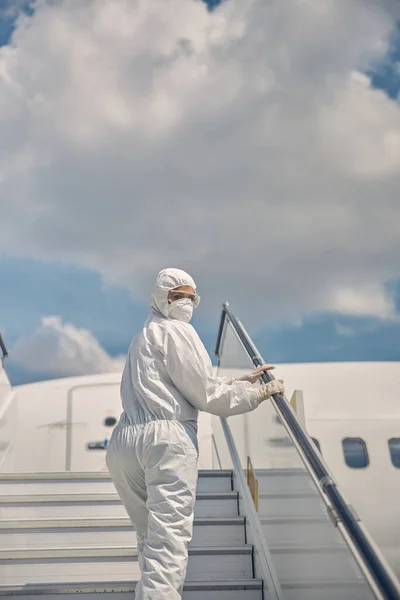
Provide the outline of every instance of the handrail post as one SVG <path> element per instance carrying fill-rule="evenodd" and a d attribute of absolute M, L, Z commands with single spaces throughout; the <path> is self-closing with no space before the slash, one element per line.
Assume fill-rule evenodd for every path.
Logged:
<path fill-rule="evenodd" d="M 2 360 L 8 357 L 8 354 L 7 349 L 4 342 L 2 337 L 0 333 L 0 348 L 2 352 Z"/>
<path fill-rule="evenodd" d="M 219 326 L 214 354 L 219 358 L 220 356 L 220 349 L 222 345 L 222 339 L 225 327 L 226 316 L 227 314 L 227 309 L 229 308 L 229 304 L 228 303 L 224 303 Z"/>

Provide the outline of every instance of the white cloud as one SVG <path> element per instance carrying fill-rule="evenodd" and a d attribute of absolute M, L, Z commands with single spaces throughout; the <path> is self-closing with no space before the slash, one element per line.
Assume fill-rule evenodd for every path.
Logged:
<path fill-rule="evenodd" d="M 369 286 L 363 289 L 353 289 L 349 288 L 339 290 L 332 300 L 331 310 L 344 314 L 359 316 L 377 315 L 382 319 L 387 319 L 394 320 L 396 311 L 395 304 L 393 299 L 387 297 L 382 289 L 378 286 Z"/>
<path fill-rule="evenodd" d="M 40 326 L 28 336 L 17 341 L 10 353 L 10 357 L 14 362 L 24 366 L 28 371 L 42 373 L 57 376 L 67 376 L 114 372 L 122 372 L 124 358 L 111 358 L 100 345 L 91 332 L 85 329 L 78 328 L 71 324 L 63 323 L 59 316 L 49 316 L 43 318 Z"/>
<path fill-rule="evenodd" d="M 395 310 L 385 291 L 386 282 L 400 277 L 400 106 L 370 86 L 368 78 L 354 75 L 384 54 L 399 8 L 396 2 L 321 0 L 270 1 L 258 0 L 228 0 L 210 14 L 202 2 L 191 0 L 83 0 L 40 1 L 34 17 L 21 19 L 11 46 L 0 49 L 0 175 L 1 197 L 0 252 L 71 261 L 100 271 L 107 280 L 127 283 L 137 298 L 146 298 L 158 268 L 175 265 L 191 270 L 200 283 L 205 311 L 227 298 L 245 319 L 261 311 L 264 318 L 297 318 L 301 313 L 328 310 L 387 318 Z"/>

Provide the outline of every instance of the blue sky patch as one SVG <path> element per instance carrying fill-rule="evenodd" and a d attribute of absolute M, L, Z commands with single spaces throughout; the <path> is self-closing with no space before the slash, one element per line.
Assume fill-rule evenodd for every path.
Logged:
<path fill-rule="evenodd" d="M 92 331 L 100 343 L 111 356 L 125 354 L 132 338 L 140 329 L 149 311 L 149 302 L 135 302 L 127 289 L 115 286 L 105 286 L 97 273 L 58 263 L 43 263 L 38 261 L 9 259 L 0 261 L 0 330 L 9 349 L 17 340 L 30 334 L 40 323 L 42 316 L 60 315 L 62 321 Z M 265 360 L 272 362 L 388 361 L 400 360 L 400 323 L 367 318 L 354 318 L 333 314 L 324 314 L 306 319 L 301 327 L 266 327 L 254 335 L 254 340 Z M 218 324 L 218 316 L 206 323 L 199 314 L 193 323 L 198 330 L 210 354 L 213 354 Z M 47 373 L 30 373 L 21 365 L 13 364 L 11 352 L 8 370 L 14 384 L 50 378 Z M 400 307 L 400 282 L 392 286 Z"/>
<path fill-rule="evenodd" d="M 390 97 L 394 99 L 398 98 L 400 90 L 400 22 L 398 22 L 390 42 L 390 47 L 386 55 L 382 61 L 371 70 L 366 73 L 371 77 L 371 80 L 373 87 L 384 90 Z"/>
<path fill-rule="evenodd" d="M 223 0 L 203 0 L 207 5 L 210 10 L 212 10 L 221 4 Z"/>
<path fill-rule="evenodd" d="M 5 0 L 0 7 L 0 46 L 7 45 L 10 41 L 19 14 L 22 12 L 28 15 L 32 15 L 34 12 L 32 0 L 23 1 L 9 0 Z"/>
<path fill-rule="evenodd" d="M 0 329 L 9 347 L 18 339 L 24 337 L 39 325 L 42 317 L 48 315 L 59 315 L 64 322 L 70 322 L 76 326 L 91 330 L 100 343 L 113 355 L 126 351 L 132 336 L 142 324 L 148 312 L 148 304 L 133 301 L 127 289 L 114 286 L 105 286 L 99 275 L 91 271 L 58 263 L 43 263 L 36 260 L 0 260 L 0 280 L 1 284 L 0 305 Z"/>
<path fill-rule="evenodd" d="M 9 17 L 4 14 L 0 13 L 0 47 L 8 44 L 14 30 L 15 22 L 15 17 Z"/>
<path fill-rule="evenodd" d="M 267 328 L 255 336 L 255 342 L 265 361 L 278 363 L 293 362 L 382 361 L 400 361 L 400 323 L 391 321 L 381 321 L 371 318 L 361 318 L 345 317 L 333 314 L 326 314 L 307 318 L 300 328 Z"/>

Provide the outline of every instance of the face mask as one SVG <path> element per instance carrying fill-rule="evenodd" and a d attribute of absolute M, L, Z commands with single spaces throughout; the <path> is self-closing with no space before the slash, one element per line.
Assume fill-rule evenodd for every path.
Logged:
<path fill-rule="evenodd" d="M 169 305 L 168 310 L 168 316 L 173 319 L 189 323 L 192 317 L 194 308 L 193 303 L 190 299 L 181 299 L 173 302 Z"/>

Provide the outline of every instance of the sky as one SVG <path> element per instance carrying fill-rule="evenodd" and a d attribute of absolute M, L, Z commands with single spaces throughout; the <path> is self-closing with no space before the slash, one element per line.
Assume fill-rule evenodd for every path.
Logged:
<path fill-rule="evenodd" d="M 14 384 L 48 378 L 121 369 L 127 348 L 148 313 L 150 291 L 159 270 L 172 265 L 191 272 L 203 299 L 193 322 L 211 355 L 222 303 L 227 300 L 250 332 L 268 362 L 400 360 L 400 6 L 397 0 L 319 0 L 268 0 L 228 0 L 206 4 L 201 0 L 40 0 L 31 2 L 10 0 L 0 3 L 0 330 L 9 350 L 8 370 Z"/>

